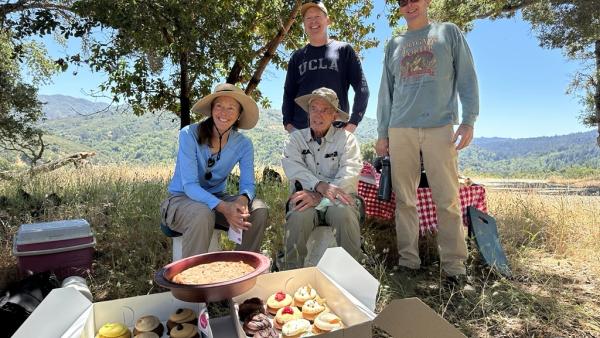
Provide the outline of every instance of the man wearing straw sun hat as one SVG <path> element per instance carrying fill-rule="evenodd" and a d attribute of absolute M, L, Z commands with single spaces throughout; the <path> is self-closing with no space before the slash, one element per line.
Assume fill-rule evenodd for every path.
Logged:
<path fill-rule="evenodd" d="M 362 166 L 359 146 L 354 135 L 346 130 L 333 127 L 332 123 L 336 120 L 347 121 L 349 116 L 339 108 L 339 102 L 335 91 L 328 88 L 320 88 L 307 95 L 296 98 L 295 102 L 309 114 L 309 127 L 291 133 L 289 141 L 285 148 L 282 166 L 294 190 L 288 202 L 289 211 L 286 216 L 284 266 L 288 269 L 304 266 L 308 239 L 315 227 L 324 223 L 333 228 L 336 242 L 356 259 L 361 258 L 359 219 L 359 211 L 357 197 L 358 176 Z"/>
<path fill-rule="evenodd" d="M 192 108 L 192 112 L 206 117 L 203 121 L 182 128 L 179 135 L 179 147 L 174 174 L 168 188 L 169 196 L 161 205 L 161 222 L 170 229 L 183 234 L 182 255 L 186 257 L 207 252 L 215 224 L 234 229 L 239 232 L 243 231 L 242 242 L 236 246 L 237 250 L 259 251 L 267 221 L 268 211 L 265 203 L 255 198 L 255 190 L 253 146 L 251 140 L 236 130 L 253 128 L 257 124 L 259 111 L 254 100 L 233 84 L 219 84 L 213 93 L 199 100 Z M 237 163 L 240 171 L 239 194 L 234 196 L 225 194 L 227 177 Z"/>

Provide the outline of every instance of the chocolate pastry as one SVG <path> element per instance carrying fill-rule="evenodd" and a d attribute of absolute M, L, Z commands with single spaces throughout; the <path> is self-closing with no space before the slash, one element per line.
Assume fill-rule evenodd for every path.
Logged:
<path fill-rule="evenodd" d="M 246 300 L 241 304 L 239 306 L 238 314 L 241 321 L 245 322 L 247 318 L 250 318 L 257 313 L 261 313 L 265 314 L 264 304 L 260 298 L 255 297 Z"/>
<path fill-rule="evenodd" d="M 257 332 L 253 337 L 256 338 L 277 338 L 280 336 L 279 335 L 275 330 L 275 329 L 271 327 L 271 328 L 264 329 Z"/>
<path fill-rule="evenodd" d="M 244 332 L 249 336 L 253 336 L 258 332 L 272 327 L 271 323 L 266 315 L 262 313 L 258 313 L 253 316 L 245 321 L 243 327 Z"/>

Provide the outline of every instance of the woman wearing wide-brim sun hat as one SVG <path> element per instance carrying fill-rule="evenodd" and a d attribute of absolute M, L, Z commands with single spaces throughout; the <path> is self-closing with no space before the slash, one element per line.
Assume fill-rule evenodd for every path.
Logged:
<path fill-rule="evenodd" d="M 267 221 L 268 211 L 266 204 L 255 197 L 254 159 L 252 142 L 248 137 L 238 132 L 238 129 L 252 129 L 258 121 L 259 111 L 256 102 L 239 88 L 231 84 L 219 84 L 212 93 L 204 97 L 194 104 L 192 112 L 205 117 L 202 121 L 182 128 L 179 134 L 179 147 L 174 174 L 168 188 L 170 195 L 161 205 L 161 224 L 169 229 L 183 234 L 182 256 L 186 257 L 207 252 L 215 225 L 219 225 L 226 228 L 232 227 L 243 234 L 241 243 L 236 246 L 236 250 L 259 251 Z M 225 193 L 227 177 L 237 163 L 240 171 L 239 191 L 237 195 L 229 195 Z"/>

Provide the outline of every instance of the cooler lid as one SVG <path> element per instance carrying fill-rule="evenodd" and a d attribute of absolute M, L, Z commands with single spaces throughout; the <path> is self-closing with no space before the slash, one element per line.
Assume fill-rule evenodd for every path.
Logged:
<path fill-rule="evenodd" d="M 73 220 L 64 220 L 49 222 L 22 224 L 19 229 L 16 235 L 16 244 L 20 245 L 74 239 L 76 238 L 91 237 L 92 235 L 91 229 L 89 223 L 83 219 L 75 219 Z"/>

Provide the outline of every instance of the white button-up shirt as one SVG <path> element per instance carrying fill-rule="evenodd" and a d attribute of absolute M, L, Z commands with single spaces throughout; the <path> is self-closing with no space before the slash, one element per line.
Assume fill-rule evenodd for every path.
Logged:
<path fill-rule="evenodd" d="M 285 148 L 282 166 L 293 190 L 295 181 L 300 181 L 304 190 L 314 191 L 317 184 L 321 181 L 338 186 L 347 193 L 357 193 L 358 183 L 358 178 L 362 165 L 359 145 L 354 135 L 344 129 L 339 129 L 331 126 L 326 134 L 321 140 L 321 145 L 313 138 L 310 128 L 295 131 L 290 134 L 290 139 Z"/>

